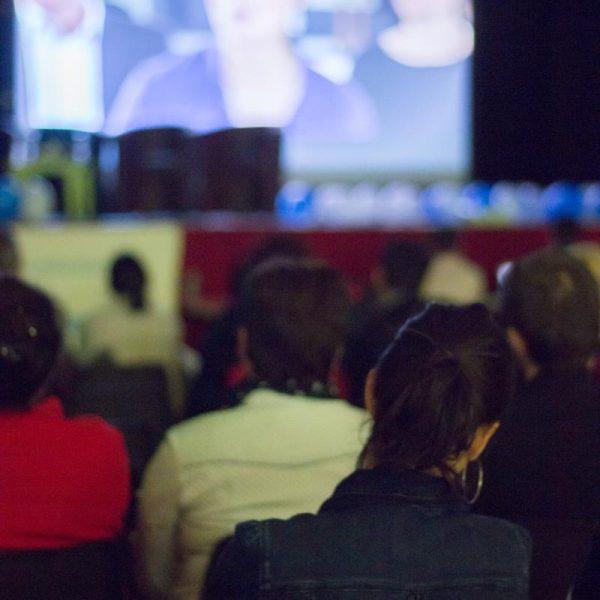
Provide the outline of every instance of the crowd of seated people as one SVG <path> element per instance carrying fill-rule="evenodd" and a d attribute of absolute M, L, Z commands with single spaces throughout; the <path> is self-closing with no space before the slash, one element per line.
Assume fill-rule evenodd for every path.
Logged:
<path fill-rule="evenodd" d="M 436 249 L 400 241 L 387 248 L 373 271 L 371 288 L 354 309 L 342 274 L 311 257 L 309 250 L 292 239 L 277 238 L 260 247 L 238 271 L 231 307 L 216 317 L 202 347 L 204 367 L 188 394 L 185 420 L 169 428 L 140 478 L 131 481 L 127 434 L 96 417 L 65 418 L 53 378 L 62 353 L 61 319 L 45 295 L 15 278 L 15 260 L 7 258 L 0 288 L 0 588 L 14 590 L 6 597 L 103 599 L 292 598 L 554 598 L 579 600 L 598 597 L 596 568 L 600 501 L 599 394 L 593 370 L 600 324 L 599 290 L 588 270 L 572 254 L 556 247 L 514 262 L 502 280 L 492 312 L 469 301 L 488 299 L 482 282 L 476 297 L 463 300 L 435 293 L 454 304 L 429 304 L 424 282 L 445 275 L 436 263 Z M 165 337 L 152 336 L 151 320 L 161 321 L 146 301 L 144 268 L 131 256 L 122 256 L 111 268 L 115 305 L 87 323 L 86 361 L 96 362 L 105 355 L 125 367 L 131 362 L 118 354 L 131 346 L 153 354 L 148 361 L 162 363 L 182 341 L 178 320 L 164 320 Z M 133 565 L 118 591 L 82 592 L 82 578 L 97 582 L 106 575 L 79 568 L 79 577 L 67 577 L 69 565 L 98 564 L 100 555 L 68 555 L 52 578 L 53 552 L 98 550 L 94 544 L 121 545 L 126 538 Z M 46 579 L 28 577 L 11 562 L 32 553 Z"/>

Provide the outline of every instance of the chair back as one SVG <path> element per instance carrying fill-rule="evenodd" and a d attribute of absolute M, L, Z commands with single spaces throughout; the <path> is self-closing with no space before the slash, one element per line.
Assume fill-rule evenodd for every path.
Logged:
<path fill-rule="evenodd" d="M 125 596 L 125 582 L 123 554 L 120 542 L 109 541 L 91 543 L 65 549 L 33 550 L 8 552 L 4 551 L 0 552 L 0 600 L 122 600 Z"/>
<path fill-rule="evenodd" d="M 533 549 L 530 573 L 530 600 L 565 600 L 583 568 L 591 552 L 594 533 L 594 523 L 572 519 L 528 517 L 519 517 L 511 519 L 527 529 L 532 537 Z"/>
<path fill-rule="evenodd" d="M 122 432 L 129 452 L 134 484 L 138 483 L 144 468 L 159 444 L 165 431 L 173 422 L 170 407 L 168 382 L 164 370 L 159 366 L 121 367 L 110 364 L 102 364 L 83 369 L 76 378 L 72 394 L 64 401 L 65 411 L 68 416 L 94 414 L 103 418 Z"/>

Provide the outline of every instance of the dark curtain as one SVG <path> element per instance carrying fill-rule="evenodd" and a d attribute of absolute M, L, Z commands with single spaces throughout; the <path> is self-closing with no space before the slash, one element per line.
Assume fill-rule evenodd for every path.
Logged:
<path fill-rule="evenodd" d="M 475 178 L 493 181 L 503 179 L 536 181 L 543 183 L 558 180 L 600 180 L 600 12 L 597 0 L 553 0 L 549 2 L 526 0 L 475 0 L 477 43 L 474 61 L 474 116 L 473 173 Z"/>
<path fill-rule="evenodd" d="M 0 129 L 9 129 L 12 123 L 13 101 L 13 68 L 14 50 L 13 29 L 14 25 L 13 10 L 13 4 L 12 0 L 0 0 Z"/>

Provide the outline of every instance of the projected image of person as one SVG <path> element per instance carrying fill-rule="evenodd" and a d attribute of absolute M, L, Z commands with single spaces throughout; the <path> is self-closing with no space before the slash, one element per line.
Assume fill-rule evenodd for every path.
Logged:
<path fill-rule="evenodd" d="M 474 28 L 468 17 L 471 10 L 470 1 L 466 0 L 390 0 L 392 7 L 400 20 L 398 24 L 383 31 L 379 37 L 379 44 L 384 53 L 393 60 L 405 65 L 415 67 L 442 67 L 463 61 L 472 54 L 474 46 Z"/>
<path fill-rule="evenodd" d="M 163 51 L 165 46 L 161 33 L 134 23 L 125 11 L 102 0 L 16 0 L 15 5 L 18 22 L 18 36 L 22 67 L 21 78 L 23 119 L 30 127 L 76 129 L 93 132 L 103 126 L 105 115 L 110 109 L 122 82 L 133 67 L 141 61 Z"/>
<path fill-rule="evenodd" d="M 107 133 L 117 134 L 136 129 L 169 126 L 188 128 L 199 134 L 227 128 L 264 126 L 284 128 L 287 135 L 309 140 L 352 141 L 369 140 L 377 131 L 377 118 L 373 104 L 364 89 L 354 82 L 338 85 L 312 70 L 300 60 L 294 50 L 289 34 L 289 24 L 296 12 L 302 8 L 303 0 L 205 0 L 204 5 L 215 40 L 209 48 L 194 55 L 183 57 L 166 54 L 146 62 L 133 72 L 124 85 L 107 123 Z"/>
<path fill-rule="evenodd" d="M 358 59 L 355 76 L 373 95 L 377 104 L 378 113 L 385 116 L 390 125 L 382 130 L 378 143 L 380 155 L 409 172 L 433 164 L 438 172 L 452 173 L 459 171 L 468 152 L 470 69 L 474 37 L 473 26 L 469 20 L 471 3 L 464 0 L 390 0 L 385 13 L 393 20 L 377 36 L 371 48 Z"/>

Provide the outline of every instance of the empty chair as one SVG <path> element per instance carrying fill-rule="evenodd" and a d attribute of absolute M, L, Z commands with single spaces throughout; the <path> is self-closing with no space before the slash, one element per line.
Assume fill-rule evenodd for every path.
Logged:
<path fill-rule="evenodd" d="M 130 455 L 131 467 L 134 483 L 137 483 L 146 463 L 152 455 L 166 430 L 172 422 L 169 401 L 167 378 L 161 367 L 119 367 L 108 363 L 85 368 L 78 374 L 72 395 L 64 403 L 67 414 L 72 415 L 94 414 L 102 417 L 122 432 Z"/>

